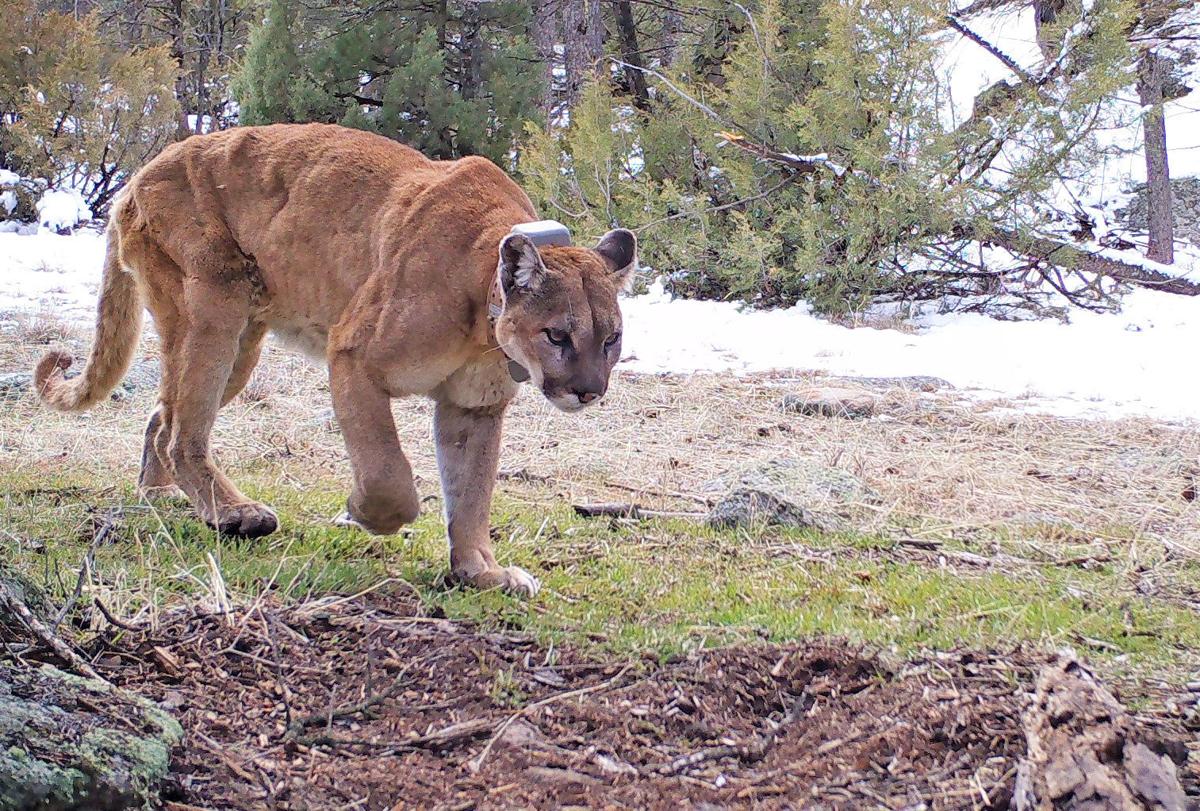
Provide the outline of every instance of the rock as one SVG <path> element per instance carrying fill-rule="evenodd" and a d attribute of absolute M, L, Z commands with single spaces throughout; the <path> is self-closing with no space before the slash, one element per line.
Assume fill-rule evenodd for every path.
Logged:
<path fill-rule="evenodd" d="M 881 377 L 862 377 L 856 376 L 839 378 L 839 382 L 844 382 L 872 389 L 891 389 L 896 388 L 924 392 L 935 392 L 943 389 L 954 388 L 952 384 L 941 378 L 931 376 L 915 375 L 913 376 Z"/>
<path fill-rule="evenodd" d="M 13 399 L 19 399 L 32 390 L 32 375 L 28 373 L 8 373 L 0 375 L 0 400 Z"/>
<path fill-rule="evenodd" d="M 808 416 L 841 417 L 851 419 L 861 419 L 869 417 L 875 413 L 877 402 L 876 396 L 864 390 L 844 387 L 824 386 L 815 386 L 785 395 L 782 402 L 782 408 L 786 411 L 798 413 Z"/>
<path fill-rule="evenodd" d="M 31 668 L 0 664 L 0 811 L 34 808 L 55 811 L 62 809 L 119 809 L 151 807 L 168 772 L 170 750 L 183 739 L 182 729 L 172 717 L 143 698 L 100 681 L 70 675 L 47 665 Z"/>
<path fill-rule="evenodd" d="M 806 460 L 776 460 L 750 467 L 704 485 L 703 491 L 721 493 L 706 519 L 711 526 L 724 528 L 768 525 L 836 531 L 846 527 L 845 518 L 856 504 L 871 504 L 879 501 L 879 496 L 854 475 L 846 471 Z"/>

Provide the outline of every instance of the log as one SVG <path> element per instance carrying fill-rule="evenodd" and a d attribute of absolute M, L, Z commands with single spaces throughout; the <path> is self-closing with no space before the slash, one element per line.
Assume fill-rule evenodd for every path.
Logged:
<path fill-rule="evenodd" d="M 1065 652 L 1038 674 L 1035 692 L 1022 717 L 1028 752 L 1018 767 L 1012 807 L 1020 811 L 1186 811 L 1186 800 L 1172 759 L 1154 752 L 1123 706 L 1071 652 Z"/>

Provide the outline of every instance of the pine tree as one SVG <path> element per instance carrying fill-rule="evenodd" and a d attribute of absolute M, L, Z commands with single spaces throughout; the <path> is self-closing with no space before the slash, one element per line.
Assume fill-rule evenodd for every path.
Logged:
<path fill-rule="evenodd" d="M 684 293 L 736 297 L 766 306 L 808 299 L 818 309 L 835 312 L 857 309 L 881 296 L 985 296 L 1022 287 L 1029 276 L 1059 281 L 1030 230 L 1077 227 L 1070 215 L 1054 209 L 1049 194 L 1061 178 L 1081 174 L 1098 153 L 1097 128 L 1117 122 L 1107 102 L 1127 84 L 1132 56 L 1127 40 L 1133 4 L 1120 0 L 1062 6 L 1053 25 L 1061 29 L 1055 55 L 1035 78 L 1021 71 L 975 100 L 975 116 L 950 127 L 936 66 L 941 45 L 955 23 L 946 0 L 762 0 L 752 5 L 717 3 L 697 7 L 691 54 L 654 69 L 648 115 L 601 84 L 588 91 L 564 133 L 533 133 L 523 167 L 537 202 L 562 212 L 581 231 L 595 231 L 615 220 L 641 231 L 644 259 Z M 965 245 L 991 239 L 1030 259 L 993 273 L 962 252 Z M 1067 273 L 1082 254 L 1062 252 Z M 605 97 L 616 109 L 604 114 Z"/>
<path fill-rule="evenodd" d="M 324 5 L 287 0 L 272 0 L 264 22 L 252 32 L 246 59 L 234 88 L 240 104 L 242 123 L 321 121 L 367 129 L 403 141 L 433 157 L 446 158 L 478 153 L 509 164 L 523 122 L 537 118 L 542 78 L 528 34 L 529 6 L 509 0 L 485 3 L 463 0 L 400 10 L 365 1 Z"/>

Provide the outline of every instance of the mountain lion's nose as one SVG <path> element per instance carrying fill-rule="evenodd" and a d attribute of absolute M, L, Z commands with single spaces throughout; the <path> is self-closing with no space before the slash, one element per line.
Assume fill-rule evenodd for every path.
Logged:
<path fill-rule="evenodd" d="M 601 396 L 601 392 L 574 389 L 573 392 L 578 398 L 581 403 L 588 404 L 596 400 Z"/>

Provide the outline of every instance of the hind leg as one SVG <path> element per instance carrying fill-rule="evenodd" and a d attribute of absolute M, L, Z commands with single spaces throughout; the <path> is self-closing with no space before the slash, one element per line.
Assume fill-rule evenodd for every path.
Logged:
<path fill-rule="evenodd" d="M 275 531 L 279 522 L 271 509 L 244 496 L 214 463 L 209 452 L 209 436 L 218 411 L 232 383 L 243 385 L 254 363 L 240 363 L 243 334 L 257 329 L 251 322 L 251 298 L 248 291 L 224 281 L 215 283 L 193 277 L 185 285 L 186 319 L 177 350 L 164 358 L 172 366 L 163 372 L 173 383 L 165 400 L 170 430 L 166 453 L 175 483 L 186 493 L 202 519 L 223 534 L 255 538 Z M 234 380 L 235 370 L 242 379 Z"/>
<path fill-rule="evenodd" d="M 122 260 L 126 265 L 135 269 L 146 307 L 150 312 L 159 338 L 161 367 L 164 371 L 170 365 L 166 359 L 177 349 L 179 328 L 182 316 L 178 306 L 183 297 L 182 270 L 153 242 L 144 238 L 139 231 L 130 231 L 122 241 Z M 178 494 L 166 454 L 166 444 L 170 436 L 169 411 L 165 405 L 170 380 L 164 373 L 160 378 L 160 398 L 148 420 L 145 432 L 138 483 L 139 493 L 148 498 Z"/>
<path fill-rule="evenodd" d="M 160 434 L 170 435 L 166 425 L 164 405 L 160 401 L 151 413 L 144 435 L 144 441 L 137 487 L 142 496 L 150 499 L 174 495 L 179 493 L 167 466 L 159 452 Z"/>
<path fill-rule="evenodd" d="M 170 413 L 161 399 L 151 414 L 146 429 L 138 485 L 139 492 L 148 498 L 176 495 L 180 492 L 170 471 L 168 447 L 171 434 L 170 423 Z M 221 399 L 221 406 L 228 404 L 246 385 L 259 359 L 266 326 L 260 322 L 251 322 L 241 334 L 237 358 Z M 164 358 L 168 352 L 164 339 Z"/>

